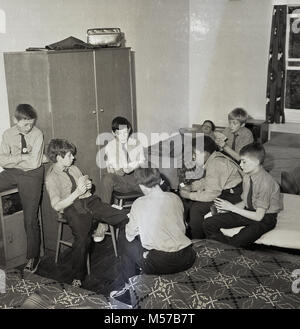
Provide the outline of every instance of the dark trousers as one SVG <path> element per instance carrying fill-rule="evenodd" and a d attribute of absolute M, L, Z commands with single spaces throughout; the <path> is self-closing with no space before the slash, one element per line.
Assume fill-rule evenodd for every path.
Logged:
<path fill-rule="evenodd" d="M 226 213 L 218 214 L 207 219 L 204 223 L 204 230 L 206 235 L 208 239 L 212 239 L 238 247 L 248 247 L 258 239 L 264 234 L 269 231 L 273 229 L 276 225 L 277 221 L 277 214 L 266 214 L 261 221 L 255 221 L 247 218 L 235 213 L 230 212 Z M 225 236 L 220 230 L 221 228 L 228 229 L 240 226 L 245 226 L 237 234 L 231 237 Z"/>
<path fill-rule="evenodd" d="M 204 222 L 204 216 L 210 212 L 210 207 L 214 204 L 213 201 L 210 202 L 192 201 L 189 207 L 189 235 L 191 239 L 201 239 L 205 238 L 205 233 L 203 228 Z M 222 193 L 219 198 L 226 200 L 234 204 L 239 203 L 241 200 L 242 186 L 242 182 L 234 188 L 230 190 L 226 190 L 222 191 Z"/>
<path fill-rule="evenodd" d="M 39 257 L 40 251 L 40 232 L 38 222 L 38 209 L 41 196 L 44 173 L 44 168 L 42 165 L 41 167 L 30 171 L 25 171 L 18 169 L 6 169 L 0 173 L 0 192 L 17 187 L 19 191 L 19 195 L 21 200 L 24 216 L 24 225 L 27 238 L 27 259 Z"/>
<path fill-rule="evenodd" d="M 139 237 L 137 237 L 130 243 L 126 238 L 124 229 L 120 232 L 119 242 L 121 253 L 122 271 L 124 282 L 129 283 L 129 278 L 140 273 L 141 271 L 146 274 L 154 274 L 156 275 L 177 273 L 186 270 L 192 266 L 196 258 L 196 254 L 191 245 L 183 249 L 176 252 L 164 252 L 153 249 L 149 251 L 142 247 Z M 144 252 L 149 252 L 146 258 L 142 257 Z"/>
<path fill-rule="evenodd" d="M 124 176 L 119 176 L 115 174 L 108 173 L 106 174 L 101 178 L 99 194 L 102 201 L 110 204 L 111 202 L 113 191 L 122 192 L 120 193 L 138 192 L 142 194 L 142 192 L 139 187 L 139 186 L 134 176 L 133 172 L 129 174 L 125 174 Z"/>
<path fill-rule="evenodd" d="M 90 245 L 92 232 L 95 227 L 95 225 L 101 222 L 116 226 L 121 226 L 126 224 L 128 220 L 127 216 L 128 210 L 118 210 L 113 208 L 108 204 L 103 203 L 96 194 L 85 199 L 78 199 L 71 205 L 64 210 L 64 214 L 72 231 L 74 239 L 72 249 L 72 278 L 83 280 L 86 274 L 86 263 Z"/>

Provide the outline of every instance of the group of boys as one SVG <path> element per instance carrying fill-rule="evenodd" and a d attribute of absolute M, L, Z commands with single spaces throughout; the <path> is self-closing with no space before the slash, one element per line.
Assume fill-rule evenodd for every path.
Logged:
<path fill-rule="evenodd" d="M 116 117 L 111 124 L 114 137 L 105 147 L 107 173 L 101 180 L 99 192 L 100 197 L 91 193 L 92 181 L 73 164 L 76 148 L 72 143 L 63 139 L 51 139 L 47 149 L 47 155 L 52 164 L 46 175 L 45 184 L 53 208 L 58 212 L 63 212 L 73 233 L 74 239 L 72 250 L 72 285 L 80 287 L 85 276 L 86 262 L 93 232 L 94 242 L 102 241 L 108 224 L 120 227 L 119 243 L 122 265 L 122 272 L 125 285 L 121 290 L 112 292 L 111 297 L 122 300 L 129 303 L 128 279 L 140 271 L 150 274 L 164 274 L 184 271 L 193 265 L 195 257 L 191 239 L 206 238 L 213 239 L 240 247 L 247 247 L 264 233 L 275 227 L 277 214 L 282 207 L 279 186 L 274 180 L 262 167 L 264 156 L 264 149 L 261 145 L 254 143 L 252 133 L 244 126 L 248 115 L 243 109 L 237 108 L 228 115 L 229 127 L 222 132 L 226 138 L 204 134 L 204 176 L 200 179 L 180 189 L 179 196 L 171 192 L 163 192 L 160 186 L 161 177 L 158 169 L 145 166 L 144 150 L 141 144 L 132 137 L 132 126 L 126 118 Z M 25 229 L 27 236 L 27 262 L 24 271 L 36 272 L 39 262 L 39 230 L 37 216 L 44 176 L 42 161 L 44 145 L 42 132 L 34 126 L 37 116 L 35 110 L 29 104 L 19 104 L 16 109 L 14 121 L 16 125 L 4 132 L 0 152 L 0 164 L 4 169 L 0 174 L 0 191 L 17 186 L 23 207 Z M 142 196 L 133 203 L 129 215 L 126 210 L 115 209 L 110 205 L 113 191 L 126 192 L 139 192 Z M 231 238 L 226 236 L 221 232 L 221 228 L 230 228 L 244 225 L 242 230 Z M 190 214 L 187 218 L 189 231 L 186 235 L 186 224 L 183 219 L 185 210 Z M 196 155 L 203 150 L 193 148 Z M 205 219 L 211 211 L 214 215 Z"/>

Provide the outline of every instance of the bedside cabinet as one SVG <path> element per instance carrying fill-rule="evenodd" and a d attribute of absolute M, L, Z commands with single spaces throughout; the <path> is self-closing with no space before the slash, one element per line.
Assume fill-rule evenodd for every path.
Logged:
<path fill-rule="evenodd" d="M 0 193 L 0 268 L 10 269 L 26 263 L 27 242 L 24 224 L 23 211 L 17 188 L 9 190 Z"/>
<path fill-rule="evenodd" d="M 249 119 L 246 124 L 245 126 L 249 129 L 250 129 L 253 135 L 254 139 L 254 141 L 263 144 L 268 141 L 268 124 L 266 121 L 262 120 Z"/>

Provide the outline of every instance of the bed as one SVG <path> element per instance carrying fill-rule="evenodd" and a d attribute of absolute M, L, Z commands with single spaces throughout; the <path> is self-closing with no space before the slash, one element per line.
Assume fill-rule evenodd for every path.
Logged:
<path fill-rule="evenodd" d="M 142 274 L 131 278 L 130 283 L 131 296 L 134 309 L 151 309 L 155 308 L 164 309 L 300 309 L 300 294 L 293 293 L 292 286 L 294 279 L 291 273 L 296 269 L 300 269 L 300 256 L 288 254 L 272 250 L 260 251 L 254 251 L 237 248 L 211 240 L 195 240 L 193 246 L 197 254 L 195 263 L 189 270 L 176 274 L 159 276 Z"/>

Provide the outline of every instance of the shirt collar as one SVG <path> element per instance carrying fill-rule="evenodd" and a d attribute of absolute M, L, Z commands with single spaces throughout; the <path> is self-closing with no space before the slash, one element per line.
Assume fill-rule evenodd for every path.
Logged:
<path fill-rule="evenodd" d="M 54 171 L 56 173 L 60 173 L 64 172 L 64 169 L 58 166 L 54 163 L 52 166 L 52 171 Z M 71 166 L 67 169 L 69 169 L 73 166 Z"/>
<path fill-rule="evenodd" d="M 248 173 L 249 178 L 251 176 L 252 179 L 255 179 L 262 174 L 263 170 L 262 165 L 259 170 L 255 173 L 250 175 Z"/>

